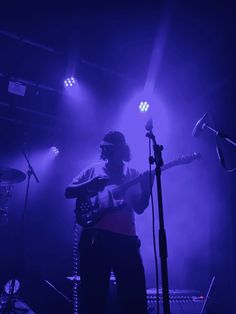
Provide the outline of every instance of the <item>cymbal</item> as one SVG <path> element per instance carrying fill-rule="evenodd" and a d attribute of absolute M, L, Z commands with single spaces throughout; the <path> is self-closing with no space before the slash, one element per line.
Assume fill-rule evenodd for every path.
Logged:
<path fill-rule="evenodd" d="M 11 168 L 4 167 L 0 167 L 0 186 L 5 186 L 14 184 L 19 183 L 25 180 L 26 176 L 27 175 L 23 172 L 19 170 Z"/>

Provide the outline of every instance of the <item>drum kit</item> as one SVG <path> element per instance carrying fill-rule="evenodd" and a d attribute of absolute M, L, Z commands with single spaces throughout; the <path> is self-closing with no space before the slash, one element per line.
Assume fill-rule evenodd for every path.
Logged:
<path fill-rule="evenodd" d="M 24 181 L 26 178 L 26 174 L 23 172 L 19 170 L 12 168 L 4 167 L 0 167 L 0 226 L 5 225 L 8 221 L 8 212 L 9 202 L 11 198 L 12 194 L 12 186 L 19 183 Z"/>
<path fill-rule="evenodd" d="M 12 186 L 19 183 L 23 182 L 27 178 L 26 190 L 25 195 L 24 204 L 22 213 L 21 218 L 15 239 L 15 256 L 13 259 L 13 268 L 14 277 L 10 281 L 8 292 L 7 293 L 5 289 L 5 294 L 0 297 L 0 313 L 13 314 L 24 313 L 31 314 L 35 313 L 21 300 L 17 298 L 15 291 L 17 287 L 17 280 L 16 278 L 19 274 L 19 261 L 22 244 L 25 225 L 25 215 L 27 208 L 29 192 L 30 180 L 32 176 L 33 176 L 38 184 L 39 180 L 30 162 L 29 158 L 29 154 L 23 150 L 22 152 L 25 158 L 28 167 L 27 174 L 17 169 L 6 167 L 0 166 L 0 229 L 8 223 L 8 212 L 9 202 L 12 195 Z"/>
<path fill-rule="evenodd" d="M 8 211 L 10 200 L 12 196 L 12 189 L 13 185 L 23 182 L 26 178 L 26 174 L 19 170 L 13 168 L 5 167 L 0 167 L 0 228 L 8 224 Z M 16 294 L 19 288 L 18 286 L 19 284 L 18 280 L 11 280 L 4 286 L 4 294 L 0 295 L 0 313 L 8 313 L 12 314 L 19 313 L 35 314 L 28 306 L 25 302 L 17 297 Z"/>

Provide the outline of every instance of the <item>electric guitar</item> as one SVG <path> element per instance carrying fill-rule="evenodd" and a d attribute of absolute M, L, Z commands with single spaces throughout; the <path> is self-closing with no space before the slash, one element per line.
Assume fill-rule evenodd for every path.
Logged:
<path fill-rule="evenodd" d="M 95 190 L 89 193 L 85 193 L 79 197 L 76 202 L 76 211 L 75 209 L 77 223 L 84 227 L 88 227 L 93 225 L 99 221 L 104 215 L 110 211 L 117 209 L 125 208 L 125 201 L 119 200 L 119 196 L 123 194 L 127 189 L 141 181 L 141 175 L 137 177 L 120 185 L 110 185 L 104 186 L 103 191 L 97 191 Z M 164 171 L 175 166 L 187 164 L 202 157 L 199 153 L 194 153 L 191 155 L 183 156 L 168 163 L 162 166 L 161 171 Z M 107 207 L 103 205 L 110 203 L 112 202 L 114 206 L 109 206 Z M 152 177 L 155 173 L 155 170 L 152 170 Z"/>

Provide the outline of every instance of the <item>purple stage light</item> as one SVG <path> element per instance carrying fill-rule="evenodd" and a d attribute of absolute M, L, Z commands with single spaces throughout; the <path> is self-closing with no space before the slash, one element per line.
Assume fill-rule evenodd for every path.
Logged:
<path fill-rule="evenodd" d="M 148 105 L 147 101 L 141 101 L 139 107 L 140 112 L 147 112 L 149 108 L 149 103 Z"/>
<path fill-rule="evenodd" d="M 65 88 L 72 87 L 77 85 L 77 80 L 73 77 L 69 77 L 71 78 L 68 78 L 64 80 L 64 84 Z"/>
<path fill-rule="evenodd" d="M 56 157 L 59 153 L 59 151 L 57 147 L 53 146 L 50 148 L 50 151 L 54 154 L 52 155 Z"/>

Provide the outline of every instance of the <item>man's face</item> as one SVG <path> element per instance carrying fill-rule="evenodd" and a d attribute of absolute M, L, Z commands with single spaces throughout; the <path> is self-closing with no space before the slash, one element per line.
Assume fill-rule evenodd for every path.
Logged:
<path fill-rule="evenodd" d="M 122 161 L 121 153 L 119 148 L 117 146 L 113 145 L 102 145 L 100 146 L 102 151 L 101 154 L 102 158 L 112 162 L 113 161 Z"/>

